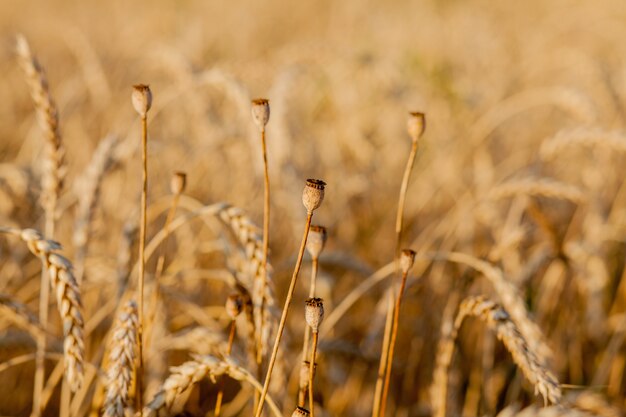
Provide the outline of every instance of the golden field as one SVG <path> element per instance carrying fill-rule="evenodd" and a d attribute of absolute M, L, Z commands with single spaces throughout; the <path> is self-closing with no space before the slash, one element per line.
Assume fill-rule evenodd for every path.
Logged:
<path fill-rule="evenodd" d="M 311 294 L 324 300 L 312 394 L 317 416 L 621 416 L 626 408 L 626 131 L 626 4 L 618 0 L 500 2 L 477 0 L 265 2 L 4 0 L 0 5 L 0 298 L 0 416 L 193 415 L 252 416 L 266 377 L 285 300 L 294 290 L 262 415 L 308 415 L 311 404 L 302 387 L 301 369 L 306 300 Z M 301 196 L 316 188 L 307 179 L 325 180 L 324 201 L 312 214 L 312 224 L 326 226 L 329 238 L 318 260 L 299 249 L 307 215 Z M 265 130 L 270 197 L 268 267 L 264 273 L 265 184 L 262 136 L 251 112 L 258 97 L 269 98 L 270 116 Z M 132 96 L 136 84 L 148 84 L 153 98 L 144 127 L 136 106 L 146 95 Z M 147 212 L 142 214 L 142 128 L 147 127 Z M 401 292 L 400 248 L 417 252 Z M 396 225 L 402 178 L 408 179 L 399 246 Z M 381 401 L 380 360 L 391 363 L 386 401 Z M 422 136 L 406 130 L 420 121 L 408 112 L 424 112 L 426 128 Z M 243 300 L 243 314 L 224 304 L 234 292 Z M 409 177 L 404 170 L 412 149 L 418 151 Z M 146 246 L 142 263 L 141 224 L 145 219 Z M 314 263 L 318 265 L 315 292 L 309 289 Z M 386 357 L 389 339 L 395 339 L 392 359 Z M 144 306 L 141 318 L 131 300 Z"/>

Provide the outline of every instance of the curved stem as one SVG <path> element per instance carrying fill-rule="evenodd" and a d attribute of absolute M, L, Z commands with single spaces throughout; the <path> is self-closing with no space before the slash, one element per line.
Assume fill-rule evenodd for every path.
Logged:
<path fill-rule="evenodd" d="M 260 417 L 262 412 L 265 400 L 269 387 L 271 376 L 276 359 L 281 338 L 285 326 L 289 308 L 292 300 L 298 275 L 301 265 L 305 249 L 313 213 L 308 212 L 306 222 L 297 260 L 292 277 L 284 305 L 272 352 L 268 366 L 263 388 L 257 409 L 255 413 L 255 417 Z"/>

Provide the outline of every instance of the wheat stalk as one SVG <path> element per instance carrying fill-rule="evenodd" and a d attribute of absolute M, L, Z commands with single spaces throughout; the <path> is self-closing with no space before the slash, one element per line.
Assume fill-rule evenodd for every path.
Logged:
<path fill-rule="evenodd" d="M 135 366 L 138 321 L 137 312 L 137 304 L 132 300 L 127 302 L 120 314 L 116 324 L 112 330 L 113 334 L 111 342 L 112 346 L 109 357 L 109 368 L 107 373 L 108 383 L 107 393 L 105 398 L 103 415 L 106 417 L 124 417 L 126 409 L 128 405 L 129 393 Z"/>
<path fill-rule="evenodd" d="M 548 178 L 528 178 L 504 183 L 494 188 L 489 192 L 488 197 L 493 200 L 497 200 L 513 196 L 522 195 L 528 195 L 567 200 L 576 203 L 580 203 L 585 200 L 584 193 L 578 187 Z"/>
<path fill-rule="evenodd" d="M 81 285 L 84 272 L 84 265 L 88 247 L 90 228 L 94 211 L 98 201 L 102 180 L 114 161 L 113 155 L 118 139 L 114 136 L 110 135 L 102 140 L 94 152 L 83 174 L 76 182 L 75 193 L 78 198 L 78 206 L 72 239 L 76 252 L 74 256 L 77 282 Z"/>
<path fill-rule="evenodd" d="M 498 412 L 497 417 L 598 417 L 598 415 L 589 413 L 575 409 L 559 406 L 554 406 L 539 408 L 535 405 L 532 405 L 521 410 L 516 406 L 508 406 L 499 413 Z"/>
<path fill-rule="evenodd" d="M 3 318 L 7 318 L 16 325 L 26 330 L 35 337 L 38 337 L 46 331 L 41 327 L 37 318 L 29 309 L 28 307 L 20 302 L 15 300 L 8 296 L 0 294 L 0 311 L 4 312 L 2 316 Z"/>
<path fill-rule="evenodd" d="M 561 155 L 562 151 L 571 146 L 577 146 L 591 148 L 600 147 L 618 153 L 622 153 L 626 152 L 626 133 L 618 131 L 610 131 L 600 128 L 577 127 L 579 128 L 569 128 L 561 130 L 551 137 L 543 141 L 540 150 L 540 155 L 542 159 L 551 159 Z"/>

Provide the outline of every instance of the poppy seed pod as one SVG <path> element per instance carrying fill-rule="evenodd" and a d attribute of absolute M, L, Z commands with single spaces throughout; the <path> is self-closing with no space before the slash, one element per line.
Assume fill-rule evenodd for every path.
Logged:
<path fill-rule="evenodd" d="M 300 407 L 297 407 L 295 411 L 292 413 L 292 417 L 298 417 L 309 416 L 310 414 L 310 412 L 304 408 Z"/>
<path fill-rule="evenodd" d="M 325 227 L 316 225 L 311 225 L 309 233 L 307 240 L 306 247 L 309 253 L 313 259 L 317 259 L 324 248 L 325 244 L 327 240 L 327 232 Z"/>
<path fill-rule="evenodd" d="M 310 361 L 303 361 L 301 364 L 299 379 L 299 387 L 300 389 L 304 389 L 308 386 L 308 382 L 310 367 Z M 316 370 L 317 364 L 314 364 L 313 371 L 314 376 L 315 376 L 315 372 Z"/>
<path fill-rule="evenodd" d="M 305 319 L 307 323 L 312 329 L 313 333 L 317 333 L 322 322 L 324 317 L 324 313 L 323 300 L 320 298 L 308 298 L 305 302 Z"/>
<path fill-rule="evenodd" d="M 170 183 L 170 189 L 173 194 L 178 195 L 183 193 L 186 187 L 186 173 L 182 172 L 175 172 L 172 176 Z"/>
<path fill-rule="evenodd" d="M 409 270 L 412 268 L 416 254 L 416 252 L 410 249 L 404 249 L 401 254 L 400 257 L 400 266 L 403 274 L 408 274 Z"/>
<path fill-rule="evenodd" d="M 414 142 L 417 142 L 423 134 L 425 130 L 425 117 L 424 113 L 418 112 L 410 112 L 407 123 L 407 130 L 409 135 Z"/>
<path fill-rule="evenodd" d="M 252 106 L 251 110 L 254 121 L 260 131 L 264 131 L 265 127 L 269 121 L 270 115 L 270 110 L 269 101 L 266 99 L 261 98 L 252 100 Z"/>
<path fill-rule="evenodd" d="M 302 200 L 305 207 L 308 213 L 311 213 L 320 206 L 323 201 L 324 197 L 324 192 L 326 184 L 324 181 L 316 179 L 307 179 L 303 193 Z"/>
<path fill-rule="evenodd" d="M 140 84 L 133 86 L 133 91 L 131 97 L 133 106 L 140 116 L 145 117 L 147 113 L 150 109 L 152 104 L 152 94 L 150 89 L 148 85 Z"/>
<path fill-rule="evenodd" d="M 243 300 L 240 294 L 236 293 L 229 295 L 227 299 L 225 308 L 228 315 L 234 321 L 238 315 L 242 312 L 243 308 Z"/>

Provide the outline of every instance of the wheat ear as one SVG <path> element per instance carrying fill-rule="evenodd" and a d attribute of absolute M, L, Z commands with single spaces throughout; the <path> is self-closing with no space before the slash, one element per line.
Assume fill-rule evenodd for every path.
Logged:
<path fill-rule="evenodd" d="M 501 340 L 524 375 L 535 386 L 535 393 L 541 394 L 545 402 L 550 402 L 554 404 L 560 404 L 562 393 L 558 381 L 541 363 L 505 309 L 492 301 L 482 297 L 469 297 L 461 303 L 453 326 L 443 333 L 438 351 L 437 368 L 432 392 L 441 397 L 435 404 L 434 417 L 445 417 L 447 390 L 447 375 L 454 351 L 454 345 L 464 319 L 469 316 L 477 317 L 496 333 L 498 339 Z"/>
<path fill-rule="evenodd" d="M 104 403 L 104 417 L 124 417 L 126 408 L 128 407 L 129 392 L 131 385 L 135 364 L 138 321 L 137 312 L 137 304 L 132 299 L 124 307 L 120 314 L 116 324 L 113 330 L 113 336 L 111 342 L 111 349 L 109 357 L 109 368 L 107 373 L 108 383 L 107 392 Z"/>
<path fill-rule="evenodd" d="M 82 306 L 79 289 L 73 274 L 73 268 L 70 261 L 56 252 L 61 249 L 61 245 L 57 242 L 45 239 L 39 232 L 33 229 L 23 229 L 25 230 L 0 228 L 0 232 L 10 233 L 21 238 L 27 245 L 30 251 L 41 260 L 43 267 L 47 270 L 53 290 L 56 295 L 58 309 L 63 323 L 64 341 L 64 356 L 66 377 L 72 391 L 74 392 L 80 387 L 83 377 L 83 362 L 84 352 Z"/>
<path fill-rule="evenodd" d="M 55 214 L 57 202 L 63 183 L 64 171 L 64 153 L 59 126 L 58 110 L 49 91 L 47 79 L 43 69 L 32 52 L 26 38 L 18 34 L 16 49 L 20 64 L 26 76 L 26 80 L 30 88 L 31 96 L 34 102 L 40 127 L 44 134 L 46 153 L 43 162 L 41 202 L 45 213 L 45 233 L 51 238 L 54 234 Z M 44 362 L 44 355 L 46 348 L 46 334 L 41 334 L 37 341 L 37 354 L 33 396 L 33 416 L 40 416 L 42 404 L 41 399 L 45 375 Z M 42 269 L 40 284 L 39 320 L 43 329 L 47 328 L 49 300 L 49 286 L 44 272 Z"/>
<path fill-rule="evenodd" d="M 253 315 L 255 334 L 254 341 L 257 358 L 265 354 L 270 342 L 270 337 L 276 330 L 278 312 L 274 295 L 274 285 L 271 274 L 272 268 L 269 261 L 263 262 L 263 240 L 259 233 L 259 229 L 245 213 L 242 209 L 227 205 L 219 210 L 219 217 L 232 232 L 243 249 L 247 263 L 246 265 L 245 278 L 252 278 L 252 281 L 245 282 L 246 286 L 252 289 L 251 294 L 253 306 L 251 311 Z"/>
<path fill-rule="evenodd" d="M 46 157 L 43 161 L 42 190 L 41 200 L 46 214 L 46 233 L 52 235 L 54 220 L 54 212 L 56 208 L 57 200 L 63 184 L 65 151 L 63 147 L 59 126 L 58 110 L 50 94 L 46 74 L 31 50 L 26 38 L 18 34 L 16 49 L 20 64 L 26 76 L 26 80 L 30 88 L 31 96 L 35 104 L 38 120 L 46 140 Z"/>
<path fill-rule="evenodd" d="M 546 363 L 553 355 L 552 351 L 546 342 L 545 338 L 538 325 L 531 319 L 530 314 L 518 290 L 510 281 L 506 279 L 502 270 L 488 262 L 479 259 L 465 253 L 453 252 L 441 252 L 434 255 L 434 259 L 444 259 L 450 262 L 459 263 L 469 266 L 482 274 L 491 282 L 503 305 L 507 306 L 507 310 L 511 315 L 513 319 L 537 356 L 541 363 Z"/>
<path fill-rule="evenodd" d="M 171 369 L 172 373 L 166 380 L 161 388 L 146 407 L 143 414 L 150 417 L 169 415 L 174 404 L 178 396 L 198 382 L 208 377 L 215 382 L 215 378 L 222 375 L 227 375 L 238 381 L 246 381 L 252 385 L 257 392 L 262 390 L 261 384 L 244 368 L 240 366 L 232 359 L 221 360 L 213 356 L 207 355 L 195 355 L 193 360 Z M 265 398 L 270 408 L 276 417 L 281 417 L 281 413 L 275 402 L 270 396 L 266 396 Z"/>

